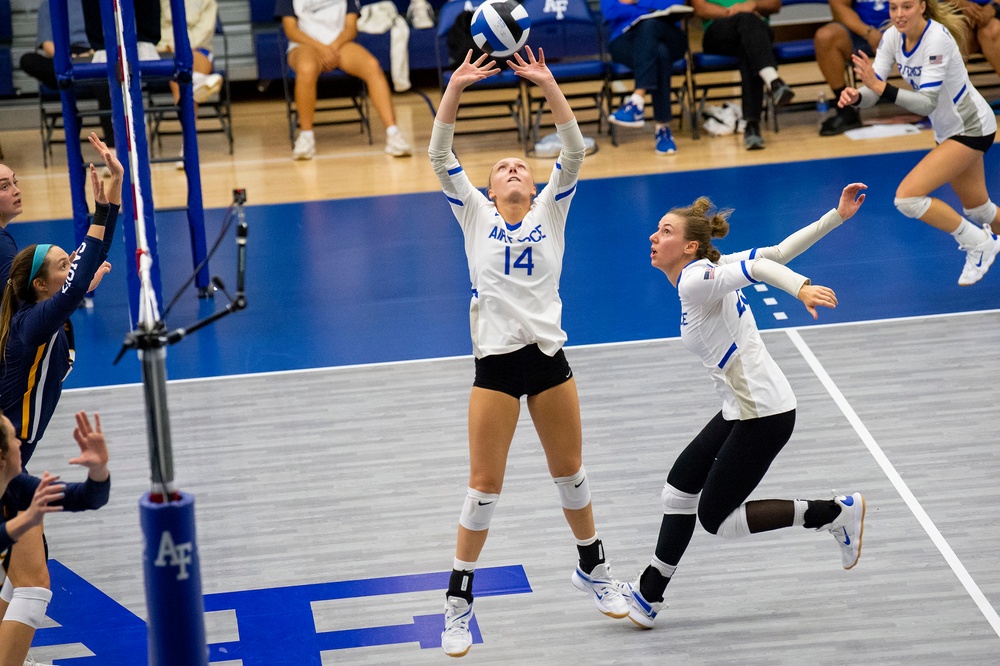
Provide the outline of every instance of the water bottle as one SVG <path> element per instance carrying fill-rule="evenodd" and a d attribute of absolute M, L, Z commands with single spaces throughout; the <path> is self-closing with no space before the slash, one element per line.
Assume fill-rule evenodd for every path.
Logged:
<path fill-rule="evenodd" d="M 816 104 L 818 126 L 819 124 L 820 128 L 829 115 L 830 107 L 824 92 L 820 92 Z"/>

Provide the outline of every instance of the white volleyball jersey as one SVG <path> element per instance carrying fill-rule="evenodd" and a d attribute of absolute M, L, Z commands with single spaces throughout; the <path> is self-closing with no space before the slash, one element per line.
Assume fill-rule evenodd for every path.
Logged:
<path fill-rule="evenodd" d="M 951 137 L 961 135 L 975 137 L 992 135 L 997 129 L 995 114 L 987 102 L 971 83 L 959 48 L 953 37 L 942 24 L 929 20 L 922 36 L 912 51 L 905 51 L 905 38 L 894 25 L 886 30 L 875 56 L 874 71 L 881 80 L 886 81 L 894 65 L 916 93 L 938 93 L 936 105 L 929 117 L 938 143 Z"/>
<path fill-rule="evenodd" d="M 474 356 L 478 358 L 511 352 L 534 343 L 544 353 L 552 357 L 562 347 L 567 337 L 561 326 L 562 302 L 558 291 L 565 245 L 564 233 L 569 207 L 576 190 L 578 175 L 582 160 L 569 160 L 563 153 L 555 164 L 548 182 L 537 195 L 523 221 L 508 222 L 500 216 L 494 203 L 474 186 L 453 154 L 449 152 L 447 161 L 434 166 L 452 210 L 463 231 L 472 289 L 470 320 Z"/>
<path fill-rule="evenodd" d="M 740 289 L 756 282 L 750 275 L 746 264 L 756 256 L 754 250 L 722 256 L 717 264 L 704 259 L 691 262 L 681 272 L 677 287 L 681 305 L 681 337 L 685 346 L 700 357 L 710 372 L 717 391 L 723 401 L 722 415 L 726 420 L 747 420 L 786 412 L 796 408 L 796 399 L 786 378 L 766 349 L 761 338 L 752 312 Z"/>

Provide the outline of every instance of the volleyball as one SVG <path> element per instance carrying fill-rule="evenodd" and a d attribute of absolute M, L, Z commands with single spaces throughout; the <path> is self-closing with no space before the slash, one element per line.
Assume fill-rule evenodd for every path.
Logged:
<path fill-rule="evenodd" d="M 518 51 L 527 42 L 530 26 L 530 20 L 524 7 L 516 0 L 486 0 L 475 10 L 471 23 L 471 32 L 476 45 L 484 52 L 495 57 L 507 57 Z"/>

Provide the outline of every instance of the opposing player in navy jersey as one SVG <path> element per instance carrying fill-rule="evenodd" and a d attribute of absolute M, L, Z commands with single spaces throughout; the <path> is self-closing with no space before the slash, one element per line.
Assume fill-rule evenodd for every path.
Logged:
<path fill-rule="evenodd" d="M 634 582 L 620 584 L 629 605 L 629 618 L 639 626 L 651 629 L 658 612 L 665 606 L 663 595 L 693 534 L 697 518 L 708 532 L 728 539 L 797 525 L 832 532 L 840 547 L 844 569 L 852 569 L 860 557 L 865 509 L 864 498 L 857 492 L 827 500 L 747 500 L 793 432 L 797 402 L 788 381 L 766 349 L 741 289 L 757 282 L 766 282 L 800 299 L 813 317 L 818 317 L 816 307 L 836 307 L 835 293 L 784 266 L 856 212 L 864 201 L 863 184 L 855 183 L 844 188 L 837 208 L 775 245 L 722 256 L 711 242 L 728 234 L 730 210 L 711 213 L 712 203 L 702 196 L 689 207 L 673 209 L 662 218 L 651 237 L 651 264 L 662 271 L 677 289 L 681 304 L 681 337 L 685 347 L 700 357 L 711 376 L 723 404 L 722 409 L 676 458 L 662 491 L 663 515 L 653 559 Z"/>
<path fill-rule="evenodd" d="M 967 35 L 963 18 L 952 4 L 928 0 L 889 0 L 891 26 L 885 31 L 873 62 L 861 52 L 852 56 L 856 74 L 864 85 L 860 90 L 848 87 L 842 92 L 838 103 L 841 107 L 851 105 L 867 108 L 879 101 L 894 103 L 914 113 L 930 118 L 937 144 L 907 175 L 896 190 L 895 205 L 901 213 L 952 234 L 966 255 L 966 261 L 958 282 L 962 287 L 974 284 L 986 274 L 1000 249 L 1000 214 L 986 187 L 984 156 L 993 144 L 997 126 L 993 110 L 971 83 L 962 56 Z M 962 203 L 964 217 L 940 199 L 929 196 L 934 190 L 949 183 Z M 897 88 L 886 80 L 894 69 L 910 84 L 912 91 Z"/>
<path fill-rule="evenodd" d="M 39 478 L 22 472 L 20 442 L 9 419 L 0 412 L 0 521 L 0 550 L 5 576 L 0 597 L 0 664 L 35 663 L 25 661 L 35 631 L 43 620 L 51 597 L 45 553 L 44 549 L 22 548 L 22 539 L 33 530 L 40 527 L 46 514 L 53 512 L 95 510 L 107 504 L 110 491 L 110 475 L 107 465 L 109 457 L 99 415 L 95 414 L 93 427 L 86 413 L 82 411 L 76 414 L 76 426 L 73 435 L 81 453 L 68 462 L 88 468 L 87 480 L 81 483 L 65 483 L 47 471 Z"/>
<path fill-rule="evenodd" d="M 452 151 L 452 142 L 461 93 L 470 85 L 500 71 L 485 55 L 472 62 L 470 52 L 453 74 L 438 109 L 428 151 L 431 162 L 464 235 L 472 289 L 470 320 L 476 372 L 469 405 L 470 481 L 459 522 L 456 556 L 446 597 L 443 648 L 449 656 L 460 657 L 467 653 L 473 641 L 468 627 L 473 613 L 473 575 L 502 488 L 508 452 L 520 414 L 520 397 L 524 395 L 559 495 L 565 516 L 578 543 L 579 563 L 572 576 L 573 585 L 590 594 L 600 612 L 619 619 L 629 614 L 624 599 L 612 583 L 594 522 L 587 476 L 582 463 L 582 430 L 576 384 L 562 348 L 567 336 L 561 327 L 561 302 L 558 289 L 565 243 L 565 227 L 586 147 L 571 108 L 546 65 L 542 50 L 536 58 L 529 47 L 526 62 L 519 53 L 508 63 L 513 71 L 542 90 L 553 116 L 562 149 L 546 185 L 538 192 L 529 165 L 517 157 L 503 158 L 492 167 L 486 196 L 474 187 Z"/>

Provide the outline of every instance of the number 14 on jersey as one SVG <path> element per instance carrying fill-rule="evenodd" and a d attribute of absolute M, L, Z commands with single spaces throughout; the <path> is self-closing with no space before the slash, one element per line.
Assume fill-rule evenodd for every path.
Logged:
<path fill-rule="evenodd" d="M 531 277 L 534 264 L 532 260 L 532 246 L 526 247 L 514 261 L 512 266 L 511 261 L 511 250 L 510 246 L 505 246 L 505 275 L 510 275 L 512 267 L 516 269 L 523 269 L 527 271 L 527 275 Z"/>

